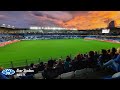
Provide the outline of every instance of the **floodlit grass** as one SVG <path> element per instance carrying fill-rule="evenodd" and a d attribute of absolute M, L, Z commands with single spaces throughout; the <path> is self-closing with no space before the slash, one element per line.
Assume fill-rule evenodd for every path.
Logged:
<path fill-rule="evenodd" d="M 75 39 L 61 39 L 57 40 L 57 39 L 55 40 L 37 40 L 23 41 L 8 45 L 4 47 L 0 47 L 0 65 L 4 66 L 5 67 L 10 67 L 10 61 L 13 61 L 14 66 L 17 66 L 26 65 L 26 61 L 27 59 L 29 63 L 33 62 L 36 63 L 40 58 L 40 61 L 47 61 L 52 58 L 55 59 L 57 59 L 61 57 L 64 59 L 66 56 L 71 54 L 72 57 L 79 53 L 85 53 L 91 51 L 89 50 L 100 51 L 102 49 L 109 49 L 113 47 L 120 47 L 120 44 L 111 43 L 98 41 L 94 40 Z"/>

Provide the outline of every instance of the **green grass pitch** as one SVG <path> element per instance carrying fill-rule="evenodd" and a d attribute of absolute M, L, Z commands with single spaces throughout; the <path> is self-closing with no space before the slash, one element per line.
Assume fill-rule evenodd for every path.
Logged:
<path fill-rule="evenodd" d="M 40 57 L 40 61 L 47 61 L 52 58 L 55 59 L 57 59 L 61 57 L 64 59 L 66 56 L 71 54 L 72 57 L 79 53 L 85 53 L 90 51 L 91 50 L 98 51 L 102 49 L 109 49 L 113 47 L 120 47 L 120 44 L 111 43 L 98 41 L 94 40 L 75 39 L 61 39 L 57 40 L 57 39 L 55 40 L 37 40 L 23 41 L 8 45 L 4 47 L 0 47 L 0 65 L 2 65 L 4 67 L 10 67 L 10 61 L 13 61 L 13 65 L 16 66 L 22 66 L 26 64 L 26 61 L 27 59 L 28 63 L 34 62 L 33 63 L 39 62 L 38 61 Z"/>

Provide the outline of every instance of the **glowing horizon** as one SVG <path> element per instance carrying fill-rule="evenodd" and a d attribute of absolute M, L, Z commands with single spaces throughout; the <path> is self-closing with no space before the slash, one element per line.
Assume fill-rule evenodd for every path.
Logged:
<path fill-rule="evenodd" d="M 76 28 L 80 30 L 91 29 L 102 28 L 106 28 L 108 26 L 109 22 L 113 20 L 115 21 L 115 25 L 116 27 L 120 26 L 120 11 L 0 11 L 0 24 L 4 24 L 14 26 L 18 28 L 28 28 L 32 26 L 48 27 L 53 27 L 70 28 Z"/>

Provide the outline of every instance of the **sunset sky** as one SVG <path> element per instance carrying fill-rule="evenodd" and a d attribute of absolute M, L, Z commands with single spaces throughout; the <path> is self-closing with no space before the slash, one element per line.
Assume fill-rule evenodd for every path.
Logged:
<path fill-rule="evenodd" d="M 52 26 L 66 27 L 70 27 L 80 29 L 89 29 L 102 28 L 107 27 L 108 23 L 112 20 L 115 20 L 116 26 L 120 26 L 120 11 L 0 11 L 0 24 L 5 24 L 14 25 L 15 27 L 22 28 L 29 28 L 31 26 L 47 26 L 54 27 Z"/>

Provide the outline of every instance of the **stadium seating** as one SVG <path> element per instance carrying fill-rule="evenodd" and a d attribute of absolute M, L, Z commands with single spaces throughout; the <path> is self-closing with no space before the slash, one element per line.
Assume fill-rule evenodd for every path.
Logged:
<path fill-rule="evenodd" d="M 74 77 L 74 71 L 70 72 L 61 74 L 61 79 L 73 79 Z"/>
<path fill-rule="evenodd" d="M 109 75 L 102 78 L 103 79 L 120 79 L 120 72 L 118 72 L 112 75 Z"/>
<path fill-rule="evenodd" d="M 44 79 L 42 75 L 42 73 L 37 73 L 36 75 L 35 73 L 33 77 L 36 79 Z"/>
<path fill-rule="evenodd" d="M 57 76 L 59 77 L 53 78 L 56 79 L 61 79 L 61 75 Z"/>
<path fill-rule="evenodd" d="M 76 70 L 75 73 L 75 79 L 84 79 L 86 74 L 87 74 L 87 73 L 86 69 L 81 69 L 83 70 Z"/>
<path fill-rule="evenodd" d="M 113 80 L 115 78 L 119 79 L 117 78 L 120 78 L 120 72 L 116 73 L 113 75 L 112 76 Z"/>
<path fill-rule="evenodd" d="M 90 73 L 94 72 L 94 69 L 92 68 L 83 68 L 85 69 L 77 70 L 75 72 L 75 79 L 84 79 L 88 77 L 86 76 Z"/>

